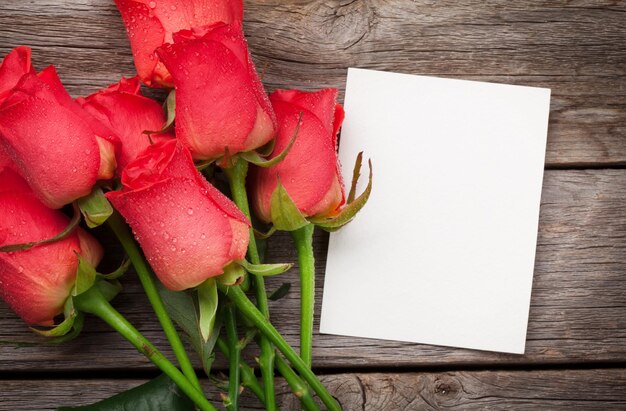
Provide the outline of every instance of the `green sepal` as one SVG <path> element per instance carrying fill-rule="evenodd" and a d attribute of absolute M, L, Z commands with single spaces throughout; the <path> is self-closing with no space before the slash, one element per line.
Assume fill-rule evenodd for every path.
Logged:
<path fill-rule="evenodd" d="M 108 280 L 114 280 L 120 277 L 127 272 L 131 264 L 130 260 L 129 259 L 125 259 L 122 263 L 116 270 L 112 272 L 107 274 L 97 273 L 99 278 L 105 279 Z"/>
<path fill-rule="evenodd" d="M 157 410 L 180 411 L 189 411 L 195 409 L 194 403 L 185 396 L 171 379 L 164 374 L 154 379 L 137 387 L 136 387 L 90 405 L 74 407 L 63 407 L 57 408 L 57 411 L 70 411 L 74 410 L 83 411 L 152 411 Z"/>
<path fill-rule="evenodd" d="M 242 283 L 246 273 L 245 269 L 236 263 L 232 263 L 224 268 L 224 273 L 216 278 L 217 282 L 223 285 L 228 286 L 238 285 Z"/>
<path fill-rule="evenodd" d="M 266 264 L 255 264 L 251 263 L 246 260 L 243 260 L 236 262 L 240 265 L 249 273 L 254 275 L 261 276 L 271 276 L 281 274 L 287 271 L 293 267 L 292 263 Z"/>
<path fill-rule="evenodd" d="M 112 280 L 110 281 L 98 281 L 95 285 L 99 290 L 108 302 L 112 300 L 123 290 L 122 286 L 120 282 L 116 280 Z"/>
<path fill-rule="evenodd" d="M 58 337 L 63 336 L 67 334 L 71 331 L 74 326 L 75 320 L 78 314 L 74 313 L 71 316 L 67 317 L 59 324 L 49 329 L 39 329 L 34 327 L 30 327 L 33 331 L 42 336 L 47 337 Z"/>
<path fill-rule="evenodd" d="M 81 213 L 78 206 L 75 201 L 73 205 L 74 214 L 68 225 L 58 234 L 48 239 L 32 242 L 19 244 L 15 244 L 7 245 L 0 247 L 0 252 L 10 252 L 21 251 L 29 249 L 35 246 L 40 245 L 46 244 L 58 241 L 63 239 L 72 233 L 73 231 L 78 225 L 80 221 Z"/>
<path fill-rule="evenodd" d="M 362 161 L 363 153 L 362 151 L 358 153 L 353 170 L 353 174 L 352 179 L 351 186 L 348 197 L 347 196 L 346 203 L 348 204 L 353 202 L 356 195 L 356 190 L 358 181 L 360 177 L 360 172 L 362 165 Z"/>
<path fill-rule="evenodd" d="M 51 338 L 51 339 L 47 340 L 47 343 L 52 344 L 60 344 L 68 342 L 74 339 L 79 336 L 83 328 L 85 315 L 79 312 L 76 316 L 73 325 L 72 329 L 66 334 L 61 336 Z"/>
<path fill-rule="evenodd" d="M 199 171 L 203 171 L 209 167 L 215 164 L 216 160 L 208 160 L 206 161 L 205 161 L 195 164 L 196 169 Z"/>
<path fill-rule="evenodd" d="M 29 327 L 36 333 L 50 339 L 45 343 L 54 344 L 58 344 L 69 341 L 73 339 L 81 333 L 84 322 L 84 315 L 74 309 L 73 300 L 70 296 L 64 304 L 64 314 L 65 318 L 63 322 L 53 328 L 44 330 L 33 327 Z"/>
<path fill-rule="evenodd" d="M 86 261 L 83 257 L 76 253 L 79 262 L 76 275 L 76 280 L 73 288 L 71 294 L 72 296 L 76 296 L 81 294 L 88 290 L 93 286 L 95 282 L 97 277 L 97 273 L 94 267 Z"/>
<path fill-rule="evenodd" d="M 205 343 L 208 341 L 214 326 L 218 303 L 218 295 L 216 282 L 214 278 L 209 278 L 197 287 L 199 308 L 199 326 L 201 335 Z"/>
<path fill-rule="evenodd" d="M 270 201 L 272 223 L 277 230 L 290 231 L 294 231 L 310 223 L 299 210 L 283 186 L 279 178 L 278 179 L 278 183 L 271 197 L 271 203 Z"/>
<path fill-rule="evenodd" d="M 170 130 L 174 124 L 175 118 L 176 98 L 175 100 L 176 93 L 173 88 L 168 95 L 163 105 L 164 110 L 166 115 L 166 122 L 160 130 L 153 131 L 145 130 L 143 133 L 148 135 L 149 139 L 151 134 L 161 134 L 166 132 Z"/>
<path fill-rule="evenodd" d="M 270 155 L 274 150 L 276 142 L 275 138 L 271 140 L 266 144 L 260 147 L 255 150 L 261 157 L 266 157 Z"/>
<path fill-rule="evenodd" d="M 277 230 L 273 225 L 267 232 L 263 232 L 258 230 L 254 227 L 254 234 L 256 239 L 260 239 L 264 240 L 267 239 L 273 235 Z"/>
<path fill-rule="evenodd" d="M 78 205 L 88 227 L 93 228 L 103 224 L 109 217 L 113 213 L 113 209 L 110 203 L 106 198 L 101 188 L 99 187 L 95 187 L 90 194 L 79 199 L 78 200 Z"/>
<path fill-rule="evenodd" d="M 264 158 L 255 150 L 239 153 L 240 158 L 241 158 L 260 167 L 266 168 L 274 166 L 282 161 L 287 155 L 295 142 L 300 126 L 302 118 L 303 113 L 300 112 L 296 127 L 292 136 L 288 144 L 281 153 L 269 160 Z"/>
<path fill-rule="evenodd" d="M 313 224 L 327 231 L 335 231 L 342 227 L 351 221 L 367 202 L 371 193 L 372 187 L 372 165 L 370 159 L 369 164 L 369 182 L 364 192 L 353 201 L 347 204 L 338 214 L 331 217 L 311 218 L 308 220 Z M 354 175 L 358 178 L 360 166 L 359 156 L 356 163 Z M 353 188 L 357 183 L 353 181 Z"/>
<path fill-rule="evenodd" d="M 291 286 L 291 283 L 284 283 L 274 291 L 268 296 L 268 299 L 272 301 L 277 301 L 282 298 L 286 296 L 290 290 Z"/>

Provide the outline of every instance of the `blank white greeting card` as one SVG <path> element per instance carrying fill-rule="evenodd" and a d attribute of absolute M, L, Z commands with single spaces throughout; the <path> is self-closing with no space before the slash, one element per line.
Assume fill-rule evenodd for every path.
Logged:
<path fill-rule="evenodd" d="M 369 202 L 352 223 L 331 235 L 324 287 L 320 333 L 394 340 L 513 353 L 524 353 L 534 264 L 549 111 L 550 90 L 538 88 L 409 75 L 350 68 L 348 72 L 345 100 L 346 119 L 342 130 L 339 153 L 346 185 L 351 182 L 353 162 L 360 150 L 372 160 L 374 172 L 373 189 Z M 359 192 L 365 187 L 368 171 L 363 169 Z"/>

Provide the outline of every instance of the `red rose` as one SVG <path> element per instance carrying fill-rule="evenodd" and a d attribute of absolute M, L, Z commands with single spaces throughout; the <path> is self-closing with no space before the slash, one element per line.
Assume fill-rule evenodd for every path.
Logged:
<path fill-rule="evenodd" d="M 63 87 L 54 69 L 51 65 L 38 74 L 31 70 L 23 74 L 11 89 L 3 91 L 0 100 L 0 144 L 19 172 L 27 181 L 37 196 L 49 207 L 57 208 L 89 193 L 97 179 L 109 179 L 114 175 L 116 137 L 103 125 L 94 119 L 75 103 Z M 6 75 L 7 79 L 0 77 L 0 84 L 14 84 L 17 73 L 15 69 L 5 69 L 5 64 L 12 66 L 17 54 L 22 56 L 23 68 L 30 65 L 24 55 L 29 55 L 30 51 L 18 48 L 9 54 L 0 67 L 0 75 Z"/>
<path fill-rule="evenodd" d="M 271 168 L 254 168 L 251 178 L 252 202 L 257 215 L 265 222 L 271 222 L 270 200 L 279 178 L 286 191 L 304 216 L 326 217 L 335 214 L 344 202 L 344 190 L 336 152 L 337 134 L 344 117 L 343 109 L 337 102 L 337 89 L 325 89 L 314 93 L 294 90 L 280 90 L 269 95 L 280 125 L 274 153 L 280 153 L 286 146 L 294 134 L 301 112 L 302 119 L 295 143 L 283 161 Z"/>
<path fill-rule="evenodd" d="M 90 114 L 118 135 L 121 141 L 121 148 L 117 160 L 117 171 L 120 175 L 124 167 L 150 145 L 150 141 L 155 142 L 165 139 L 174 138 L 170 133 L 146 135 L 144 131 L 161 129 L 166 120 L 161 105 L 155 101 L 141 95 L 139 79 L 135 77 L 127 80 L 123 78 L 119 82 L 86 97 L 77 99 L 78 103 Z"/>
<path fill-rule="evenodd" d="M 95 267 L 101 260 L 103 253 L 102 248 L 92 236 L 78 228 L 73 233 L 61 240 L 51 243 L 34 246 L 28 250 L 0 253 L 0 296 L 27 324 L 52 325 L 54 317 L 62 312 L 64 304 L 74 284 L 78 265 L 77 253 Z M 0 172 L 0 246 L 13 244 L 39 241 L 53 237 L 66 228 L 69 222 L 67 217 L 57 210 L 50 209 L 44 205 L 35 197 L 25 181 L 9 168 Z"/>
<path fill-rule="evenodd" d="M 4 100 L 12 89 L 17 85 L 22 76 L 29 72 L 34 71 L 34 69 L 31 63 L 31 49 L 25 46 L 20 46 L 9 52 L 0 65 L 0 102 Z"/>
<path fill-rule="evenodd" d="M 219 23 L 210 27 L 179 32 L 174 35 L 174 44 L 167 44 L 156 51 L 172 75 L 176 89 L 176 135 L 190 150 L 194 159 L 215 159 L 224 155 L 226 146 L 230 154 L 252 150 L 269 142 L 274 136 L 276 128 L 275 116 L 250 57 L 240 25 L 227 25 Z"/>
<path fill-rule="evenodd" d="M 179 31 L 212 24 L 218 22 L 233 23 L 242 21 L 243 15 L 243 5 L 241 0 L 211 0 L 207 1 L 189 0 L 115 0 L 123 18 L 130 41 L 136 68 L 139 76 L 144 83 L 149 86 L 163 85 L 170 88 L 173 83 L 170 75 L 155 53 L 155 49 L 166 43 L 172 43 L 173 34 Z"/>
<path fill-rule="evenodd" d="M 181 290 L 197 286 L 208 278 L 222 274 L 225 266 L 234 261 L 244 259 L 249 239 L 249 222 L 231 201 L 205 180 L 196 169 L 188 151 L 176 139 L 157 143 L 149 147 L 134 161 L 127 165 L 122 174 L 122 191 L 106 193 L 107 197 L 128 222 L 156 274 L 166 287 L 172 290 Z"/>

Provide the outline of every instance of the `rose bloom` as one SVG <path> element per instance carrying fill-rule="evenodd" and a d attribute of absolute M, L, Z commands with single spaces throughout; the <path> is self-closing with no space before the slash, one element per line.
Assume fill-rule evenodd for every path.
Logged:
<path fill-rule="evenodd" d="M 59 80 L 55 68 L 51 66 L 36 74 L 30 63 L 30 49 L 21 46 L 8 54 L 0 66 L 0 145 L 2 149 L 42 202 L 52 208 L 58 208 L 78 198 L 89 194 L 97 180 L 112 178 L 115 168 L 115 147 L 118 139 L 110 130 L 90 116 L 70 97 Z"/>
<path fill-rule="evenodd" d="M 173 44 L 168 44 L 158 49 L 157 53 L 171 73 L 176 89 L 176 135 L 190 150 L 194 159 L 203 160 L 217 159 L 225 154 L 227 149 L 230 154 L 252 150 L 265 144 L 273 138 L 277 129 L 275 115 L 250 57 L 240 25 L 228 25 L 220 23 L 211 26 L 175 33 Z"/>
<path fill-rule="evenodd" d="M 54 317 L 63 312 L 63 306 L 70 293 L 75 281 L 78 265 L 78 253 L 95 268 L 103 256 L 102 248 L 92 236 L 78 228 L 61 240 L 52 243 L 37 245 L 27 250 L 8 252 L 0 252 L 0 296 L 26 323 L 49 326 L 54 324 Z M 48 208 L 36 198 L 24 180 L 11 169 L 6 168 L 0 172 L 0 246 L 40 241 L 51 238 L 65 229 L 69 223 L 68 218 L 59 211 Z"/>
<path fill-rule="evenodd" d="M 149 137 L 144 131 L 151 131 L 160 130 L 166 121 L 162 107 L 158 102 L 142 95 L 140 91 L 140 83 L 138 77 L 128 79 L 121 79 L 118 83 L 111 85 L 84 98 L 78 98 L 77 102 L 90 114 L 114 132 L 120 138 L 121 146 L 117 160 L 117 171 L 119 175 L 124 167 L 153 142 L 174 138 L 170 133 L 153 134 Z"/>
<path fill-rule="evenodd" d="M 241 0 L 126 0 L 116 0 L 129 37 L 137 72 L 142 81 L 149 86 L 173 86 L 171 75 L 155 53 L 155 49 L 166 43 L 171 43 L 173 39 L 173 34 L 179 31 L 209 25 L 217 22 L 234 23 L 241 23 L 243 16 L 243 4 Z"/>
<path fill-rule="evenodd" d="M 188 150 L 176 140 L 159 142 L 149 147 L 134 161 L 127 165 L 122 174 L 122 190 L 106 193 L 107 197 L 128 222 L 156 274 L 164 285 L 171 290 L 181 290 L 197 286 L 208 278 L 222 274 L 225 266 L 232 262 L 244 259 L 249 239 L 250 222 L 231 201 L 205 180 L 195 167 Z"/>
<path fill-rule="evenodd" d="M 301 213 L 306 216 L 324 217 L 334 215 L 344 202 L 344 189 L 337 157 L 337 135 L 344 117 L 343 108 L 337 102 L 337 89 L 325 89 L 317 92 L 306 92 L 295 90 L 279 90 L 271 94 L 270 98 L 279 122 L 279 130 L 273 155 L 281 152 L 287 145 L 295 132 L 300 114 L 302 118 L 295 143 L 283 161 L 270 168 L 253 168 L 250 180 L 252 206 L 259 218 L 267 223 L 271 222 L 271 198 L 279 179 Z"/>

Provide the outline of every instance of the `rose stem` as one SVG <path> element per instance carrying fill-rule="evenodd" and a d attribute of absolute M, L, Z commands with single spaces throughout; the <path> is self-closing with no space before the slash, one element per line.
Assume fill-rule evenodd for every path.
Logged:
<path fill-rule="evenodd" d="M 239 286 L 229 286 L 218 285 L 219 289 L 236 305 L 240 312 L 246 316 L 273 344 L 287 359 L 301 376 L 317 394 L 330 411 L 341 410 L 341 406 L 337 402 L 318 379 L 312 371 L 303 361 L 272 325 L 248 298 Z"/>
<path fill-rule="evenodd" d="M 215 411 L 216 409 L 205 397 L 201 390 L 192 385 L 188 379 L 153 345 L 135 328 L 117 311 L 113 308 L 96 287 L 92 288 L 74 298 L 74 304 L 80 311 L 93 314 L 99 317 L 117 331 L 169 377 L 173 381 L 177 384 L 180 389 L 203 411 Z"/>
<path fill-rule="evenodd" d="M 261 351 L 259 358 L 259 365 L 261 372 L 263 382 L 265 398 L 265 403 L 267 411 L 276 411 L 276 406 L 274 380 L 274 349 L 269 341 L 264 336 L 260 336 L 259 343 Z M 242 159 L 238 159 L 232 167 L 225 169 L 225 172 L 228 178 L 232 196 L 234 201 L 247 218 L 251 218 L 250 208 L 245 185 L 246 176 L 248 171 L 248 163 Z M 265 318 L 269 320 L 269 312 L 268 301 L 265 288 L 264 278 L 258 275 L 254 280 L 256 295 L 256 299 L 259 309 Z M 248 249 L 248 256 L 253 264 L 260 264 L 260 258 L 257 247 L 253 228 L 251 226 L 250 231 L 250 237 Z"/>
<path fill-rule="evenodd" d="M 254 370 L 250 366 L 244 362 L 241 362 L 240 366 L 241 370 L 241 381 L 243 386 L 249 388 L 257 397 L 261 402 L 265 403 L 265 398 L 262 386 L 261 385 L 254 374 Z M 216 344 L 218 348 L 223 354 L 227 360 L 230 360 L 230 350 L 227 342 L 221 337 L 217 340 Z"/>
<path fill-rule="evenodd" d="M 185 376 L 198 390 L 202 390 L 194 369 L 185 350 L 182 342 L 165 308 L 164 304 L 156 287 L 155 280 L 143 256 L 126 224 L 119 213 L 115 212 L 108 218 L 107 222 L 121 243 L 133 265 L 148 298 L 178 361 Z"/>
<path fill-rule="evenodd" d="M 319 411 L 319 408 L 315 402 L 308 387 L 290 367 L 284 359 L 279 354 L 275 358 L 276 367 L 280 373 L 285 379 L 294 393 L 299 399 L 304 410 L 309 411 Z"/>
<path fill-rule="evenodd" d="M 225 405 L 229 411 L 236 411 L 239 407 L 238 401 L 239 397 L 240 381 L 240 359 L 241 347 L 237 333 L 235 307 L 229 303 L 224 312 L 225 316 L 225 325 L 229 349 L 229 374 L 228 397 L 225 401 Z"/>
<path fill-rule="evenodd" d="M 291 234 L 297 249 L 301 282 L 301 309 L 300 350 L 300 356 L 307 365 L 311 368 L 312 360 L 312 343 L 315 288 L 315 267 L 312 241 L 314 229 L 314 224 L 309 224 L 299 229 L 291 232 Z"/>

